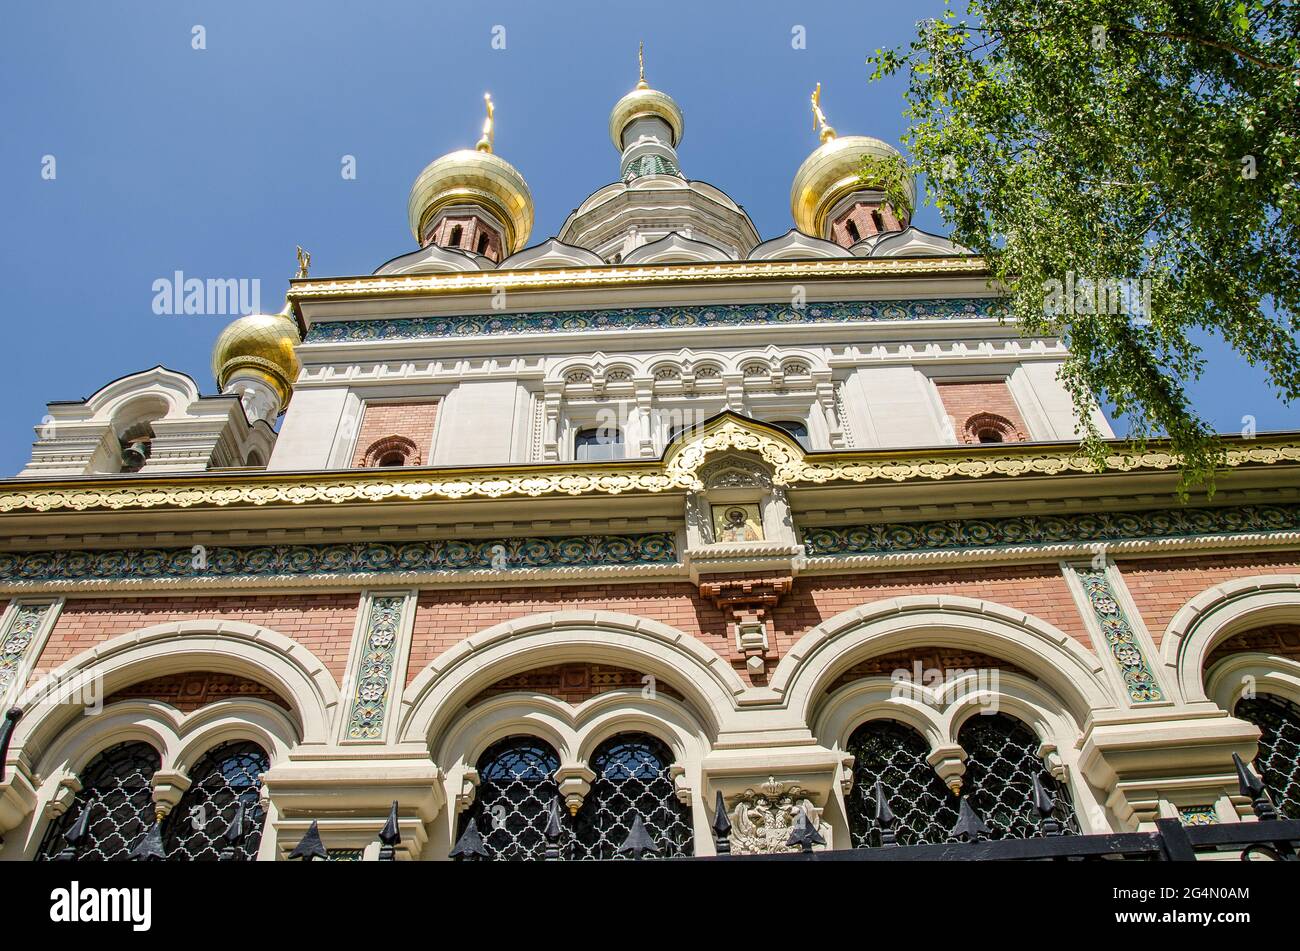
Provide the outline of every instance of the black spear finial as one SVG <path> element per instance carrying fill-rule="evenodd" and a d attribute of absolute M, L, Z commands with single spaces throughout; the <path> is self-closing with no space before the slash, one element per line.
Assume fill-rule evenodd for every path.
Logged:
<path fill-rule="evenodd" d="M 317 820 L 313 820 L 310 826 L 298 844 L 289 854 L 288 859 L 299 859 L 309 862 L 316 859 L 327 860 L 329 854 L 321 839 Z"/>
<path fill-rule="evenodd" d="M 471 817 L 466 824 L 465 828 L 450 853 L 450 858 L 457 861 L 480 861 L 489 859 L 490 855 L 478 826 L 477 817 Z"/>
<path fill-rule="evenodd" d="M 897 839 L 893 829 L 896 818 L 889 805 L 882 783 L 877 779 L 874 792 L 876 808 L 874 820 L 877 828 L 880 832 L 880 846 L 885 847 L 892 847 L 897 846 Z"/>
<path fill-rule="evenodd" d="M 378 857 L 378 861 L 395 861 L 395 847 L 402 842 L 398 820 L 398 801 L 394 800 L 391 805 L 390 812 L 385 823 L 378 836 L 381 843 Z"/>
<path fill-rule="evenodd" d="M 717 790 L 715 800 L 715 811 L 712 823 L 716 855 L 730 854 L 730 834 L 732 825 L 726 811 L 722 790 Z"/>
<path fill-rule="evenodd" d="M 1238 779 L 1240 794 L 1251 799 L 1253 811 L 1260 821 L 1270 821 L 1277 820 L 1278 816 L 1276 809 L 1270 798 L 1263 782 L 1247 765 L 1238 754 L 1233 753 L 1233 759 Z"/>
<path fill-rule="evenodd" d="M 1060 836 L 1063 832 L 1062 824 L 1055 817 L 1056 800 L 1042 783 L 1039 775 L 1035 774 L 1032 779 L 1032 786 L 1031 797 L 1032 803 L 1041 820 L 1042 833 L 1046 837 L 1053 837 Z"/>
<path fill-rule="evenodd" d="M 164 861 L 166 857 L 161 838 L 161 822 L 155 821 L 152 825 L 137 842 L 130 852 L 128 857 L 129 861 Z"/>
<path fill-rule="evenodd" d="M 623 843 L 616 848 L 616 854 L 629 856 L 633 860 L 639 860 L 646 854 L 658 855 L 660 850 L 648 833 L 640 816 L 636 814 L 628 834 Z"/>
<path fill-rule="evenodd" d="M 962 797 L 959 801 L 959 814 L 957 822 L 951 832 L 949 838 L 954 841 L 969 842 L 978 842 L 988 838 L 989 830 L 983 820 L 971 805 L 968 798 Z"/>
<path fill-rule="evenodd" d="M 22 709 L 15 706 L 6 711 L 3 722 L 0 722 L 0 782 L 4 781 L 6 775 L 7 757 L 13 732 L 18 722 L 25 713 Z"/>
<path fill-rule="evenodd" d="M 245 813 L 243 800 L 237 800 L 234 813 L 223 836 L 224 845 L 219 855 L 218 861 L 237 861 L 240 857 L 239 848 L 246 834 Z"/>
<path fill-rule="evenodd" d="M 80 848 L 88 836 L 92 811 L 96 804 L 96 800 L 89 800 L 85 804 L 80 815 L 65 834 L 65 846 L 55 857 L 55 861 L 73 861 L 77 859 Z"/>
<path fill-rule="evenodd" d="M 818 831 L 815 823 L 811 819 L 806 808 L 801 808 L 795 822 L 791 833 L 786 843 L 787 847 L 799 847 L 802 853 L 812 853 L 814 845 L 825 845 L 825 840 Z"/>
<path fill-rule="evenodd" d="M 544 861 L 558 861 L 560 856 L 559 851 L 559 842 L 562 831 L 562 806 L 558 796 L 552 799 L 548 807 L 548 816 L 544 831 L 545 842 Z"/>

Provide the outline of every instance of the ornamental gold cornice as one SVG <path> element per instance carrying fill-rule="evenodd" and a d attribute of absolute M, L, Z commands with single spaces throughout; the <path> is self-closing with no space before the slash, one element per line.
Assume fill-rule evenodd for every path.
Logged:
<path fill-rule="evenodd" d="M 1178 456 L 1159 445 L 1131 452 L 1118 443 L 1101 468 L 1075 444 L 1000 444 L 994 446 L 957 446 L 919 451 L 859 450 L 809 454 L 778 429 L 726 412 L 699 428 L 694 435 L 670 447 L 663 460 L 639 460 L 588 466 L 537 464 L 490 468 L 321 471 L 300 473 L 204 474 L 171 478 L 132 476 L 50 482 L 11 480 L 0 485 L 0 513 L 148 509 L 332 505 L 567 496 L 607 496 L 700 491 L 699 469 L 711 455 L 727 452 L 751 453 L 772 469 L 772 483 L 785 487 L 889 482 L 896 483 L 1063 475 L 1174 471 L 1181 465 Z M 1224 454 L 1223 468 L 1300 463 L 1300 439 L 1294 433 L 1229 442 Z"/>
<path fill-rule="evenodd" d="M 320 279 L 293 280 L 287 298 L 296 307 L 304 301 L 346 298 L 420 296 L 530 290 L 612 288 L 658 284 L 889 278 L 917 276 L 967 276 L 988 274 L 983 258 L 968 254 L 964 256 L 925 258 L 837 259 L 809 261 L 751 261 L 665 264 L 640 267 L 620 265 L 566 269 L 499 270 L 415 275 L 376 275 Z"/>

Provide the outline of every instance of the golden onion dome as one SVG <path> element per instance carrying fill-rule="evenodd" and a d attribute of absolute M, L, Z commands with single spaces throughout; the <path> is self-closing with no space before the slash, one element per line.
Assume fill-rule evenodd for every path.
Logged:
<path fill-rule="evenodd" d="M 671 96 L 649 87 L 643 78 L 633 90 L 621 98 L 612 109 L 609 119 L 609 134 L 615 149 L 623 150 L 622 134 L 629 124 L 637 119 L 645 117 L 657 117 L 668 123 L 672 136 L 671 144 L 674 148 L 680 143 L 684 128 L 684 118 L 681 110 Z"/>
<path fill-rule="evenodd" d="M 791 188 L 791 210 L 797 230 L 815 237 L 827 237 L 827 216 L 843 198 L 854 191 L 870 188 L 870 183 L 864 184 L 860 178 L 862 160 L 867 157 L 884 158 L 901 156 L 898 150 L 881 140 L 867 136 L 835 136 L 834 130 L 824 127 L 823 143 L 805 159 L 796 173 Z M 915 183 L 908 181 L 908 205 L 915 207 Z"/>
<path fill-rule="evenodd" d="M 417 241 L 421 240 L 427 223 L 443 208 L 458 204 L 478 205 L 493 215 L 505 228 L 504 242 L 507 255 L 525 247 L 533 226 L 534 202 L 526 181 L 512 165 L 485 148 L 458 150 L 436 159 L 421 172 L 412 187 L 408 204 L 409 226 Z"/>
<path fill-rule="evenodd" d="M 295 322 L 288 313 L 274 314 L 250 314 L 235 320 L 222 331 L 214 345 L 211 366 L 219 388 L 223 391 L 227 383 L 237 371 L 253 374 L 265 380 L 279 395 L 281 412 L 287 406 L 301 365 L 295 350 L 301 339 Z"/>

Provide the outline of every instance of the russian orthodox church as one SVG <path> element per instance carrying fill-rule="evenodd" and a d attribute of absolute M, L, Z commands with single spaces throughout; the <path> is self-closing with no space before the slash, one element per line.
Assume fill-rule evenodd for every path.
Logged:
<path fill-rule="evenodd" d="M 663 856 L 783 852 L 802 821 L 829 850 L 877 847 L 882 796 L 901 844 L 943 841 L 968 804 L 997 839 L 1038 835 L 1046 821 L 1071 834 L 1142 830 L 1164 817 L 1195 824 L 1251 821 L 1232 755 L 1252 763 L 1280 812 L 1300 819 L 1300 442 L 1293 433 L 1230 438 L 1214 498 L 1179 499 L 1179 461 L 1160 440 L 1140 451 L 1116 439 L 1104 469 L 1079 452 L 1080 421 L 1058 376 L 1066 344 L 1011 326 L 981 258 L 911 224 L 915 187 L 903 203 L 863 169 L 898 152 L 872 136 L 836 134 L 813 96 L 820 141 L 791 178 L 791 230 L 765 239 L 731 195 L 688 174 L 683 110 L 643 72 L 609 115 L 612 180 L 581 202 L 553 237 L 536 240 L 532 192 L 519 168 L 495 152 L 492 105 L 478 145 L 434 159 L 413 181 L 407 211 L 414 247 L 363 276 L 312 275 L 304 252 L 281 312 L 241 316 L 220 333 L 211 358 L 216 388 L 160 365 L 105 384 L 85 400 L 49 403 L 25 469 L 0 485 L 0 688 L 5 692 L 0 817 L 4 859 L 289 859 L 607 858 L 641 835 Z"/>

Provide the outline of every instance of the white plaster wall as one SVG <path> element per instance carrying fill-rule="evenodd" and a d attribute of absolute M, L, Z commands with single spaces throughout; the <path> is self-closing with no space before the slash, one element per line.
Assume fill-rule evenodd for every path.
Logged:
<path fill-rule="evenodd" d="M 267 466 L 268 470 L 324 469 L 330 466 L 330 452 L 335 440 L 349 392 L 346 387 L 322 389 L 303 389 L 296 391 L 283 420 L 277 441 Z"/>
<path fill-rule="evenodd" d="M 1030 426 L 1033 438 L 1045 440 L 1069 440 L 1078 437 L 1075 412 L 1071 398 L 1064 386 L 1057 378 L 1057 372 L 1063 364 L 1059 361 L 1034 361 L 1020 364 L 1011 376 L 1009 383 L 1014 395 L 1026 416 L 1026 421 Z M 1098 411 L 1093 414 L 1103 436 L 1113 437 L 1113 431 L 1103 415 Z M 1042 425 L 1044 432 L 1037 431 Z"/>
<path fill-rule="evenodd" d="M 433 458 L 434 465 L 467 465 L 510 463 L 515 452 L 520 409 L 527 401 L 520 398 L 519 385 L 513 380 L 463 382 L 449 393 L 439 411 L 440 418 Z"/>
<path fill-rule="evenodd" d="M 930 395 L 930 381 L 913 367 L 858 368 L 847 378 L 844 385 L 844 403 L 855 437 L 856 448 L 930 446 L 953 441 L 942 432 L 934 412 Z"/>

